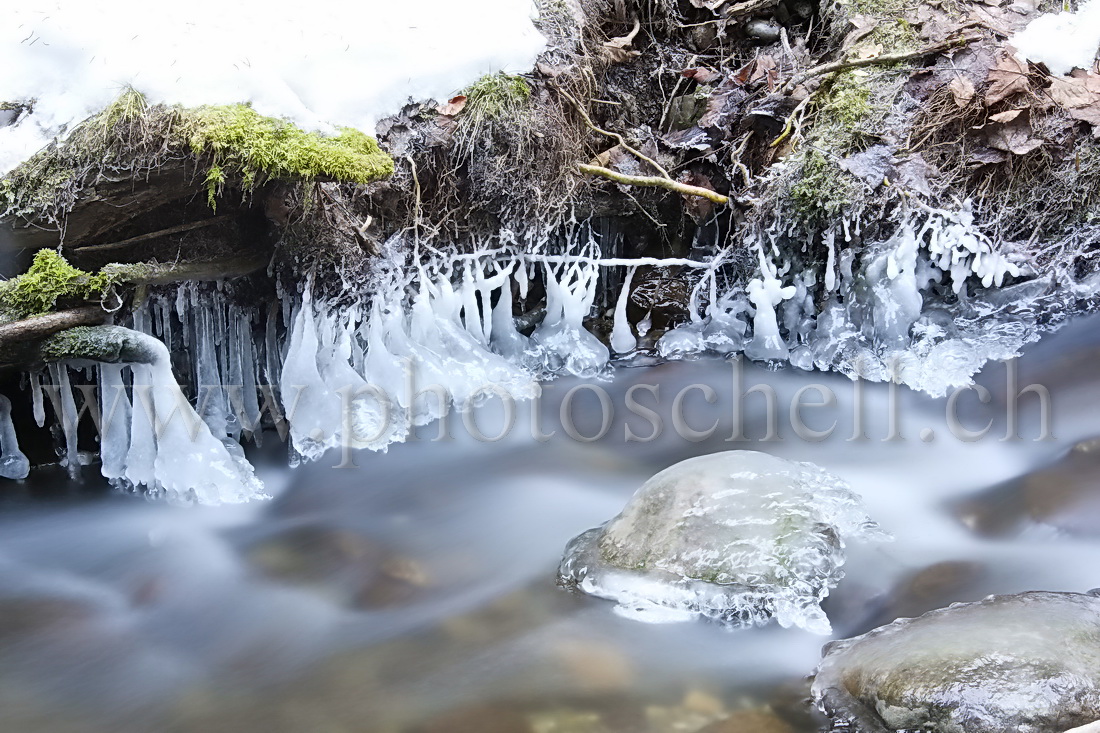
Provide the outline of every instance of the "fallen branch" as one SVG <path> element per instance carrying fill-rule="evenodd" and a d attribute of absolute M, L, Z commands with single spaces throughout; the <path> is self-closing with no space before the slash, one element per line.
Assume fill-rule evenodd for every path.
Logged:
<path fill-rule="evenodd" d="M 602 177 L 620 184 L 642 187 L 658 187 L 689 196 L 697 196 L 718 204 L 726 204 L 730 201 L 728 197 L 710 189 L 688 185 L 667 177 L 651 176 L 639 176 L 622 174 L 604 167 L 584 164 L 579 164 L 578 168 L 581 172 Z"/>
<path fill-rule="evenodd" d="M 880 54 L 874 57 L 858 59 L 847 59 L 820 64 L 805 71 L 794 75 L 781 89 L 781 93 L 788 94 L 801 84 L 810 79 L 840 71 L 870 66 L 894 64 L 912 60 L 968 44 L 980 38 L 976 36 L 963 36 L 947 40 L 915 51 L 885 54 Z"/>
<path fill-rule="evenodd" d="M 48 337 L 64 330 L 78 326 L 98 325 L 104 323 L 110 314 L 99 306 L 86 306 L 27 318 L 12 322 L 0 324 L 0 347 L 5 347 L 11 344 L 38 340 Z"/>
<path fill-rule="evenodd" d="M 74 251 L 81 253 L 98 252 L 118 249 L 138 243 L 174 234 L 184 233 L 190 231 L 215 225 L 229 219 L 229 216 L 220 216 L 168 228 L 140 235 L 116 242 L 75 247 Z"/>

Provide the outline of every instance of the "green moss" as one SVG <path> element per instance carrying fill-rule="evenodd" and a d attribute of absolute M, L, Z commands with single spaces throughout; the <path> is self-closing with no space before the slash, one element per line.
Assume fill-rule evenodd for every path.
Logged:
<path fill-rule="evenodd" d="M 838 167 L 821 151 L 814 149 L 806 153 L 797 181 L 790 187 L 789 194 L 795 213 L 804 220 L 809 221 L 829 220 L 841 213 L 858 195 L 857 183 L 849 174 Z"/>
<path fill-rule="evenodd" d="M 58 300 L 69 299 L 86 299 L 103 293 L 104 279 L 73 267 L 54 250 L 41 250 L 36 255 L 31 266 L 25 274 L 0 283 L 0 307 L 17 317 L 25 317 L 47 313 L 54 308 Z"/>
<path fill-rule="evenodd" d="M 74 267 L 54 250 L 39 250 L 27 272 L 15 278 L 0 282 L 0 311 L 12 318 L 23 318 L 48 313 L 56 307 L 59 301 L 74 301 L 97 300 L 120 283 L 139 281 L 150 268 L 144 264 L 108 264 L 95 274 Z"/>
<path fill-rule="evenodd" d="M 246 189 L 265 178 L 310 180 L 328 179 L 358 183 L 367 183 L 392 175 L 394 168 L 393 160 L 381 151 L 374 139 L 354 129 L 346 128 L 333 138 L 306 132 L 287 121 L 263 116 L 246 105 L 200 107 L 184 111 L 181 119 L 191 152 L 198 157 L 209 156 L 212 160 L 205 181 L 211 204 L 215 194 L 225 183 L 227 176 L 240 177 Z"/>
<path fill-rule="evenodd" d="M 40 354 L 45 362 L 62 361 L 78 359 L 114 363 L 152 363 L 157 356 L 140 337 L 140 335 L 128 329 L 115 326 L 73 327 L 45 339 L 40 348 Z"/>
<path fill-rule="evenodd" d="M 521 77 L 500 73 L 485 76 L 462 93 L 468 98 L 463 112 L 467 118 L 476 117 L 483 119 L 494 119 L 507 116 L 512 116 L 529 103 L 531 95 L 531 89 L 528 83 Z"/>

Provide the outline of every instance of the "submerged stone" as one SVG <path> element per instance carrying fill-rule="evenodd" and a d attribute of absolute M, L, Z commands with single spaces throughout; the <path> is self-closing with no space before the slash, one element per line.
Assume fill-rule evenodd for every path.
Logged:
<path fill-rule="evenodd" d="M 954 605 L 917 618 L 899 620 L 862 636 L 828 645 L 813 686 L 814 698 L 839 729 L 871 733 L 900 730 L 917 730 L 938 733 L 991 733 L 1011 730 L 1020 733 L 1059 733 L 1100 719 L 1100 597 L 1091 594 L 1033 592 L 991 597 L 979 602 Z"/>
<path fill-rule="evenodd" d="M 846 540 L 878 535 L 857 497 L 840 479 L 811 464 L 794 462 L 752 451 L 732 451 L 685 460 L 651 477 L 616 518 L 571 540 L 558 572 L 561 584 L 618 602 L 617 612 L 651 621 L 681 620 L 701 616 L 733 625 L 761 624 L 774 617 L 782 626 L 796 626 L 827 634 L 831 626 L 819 605 L 841 578 Z"/>

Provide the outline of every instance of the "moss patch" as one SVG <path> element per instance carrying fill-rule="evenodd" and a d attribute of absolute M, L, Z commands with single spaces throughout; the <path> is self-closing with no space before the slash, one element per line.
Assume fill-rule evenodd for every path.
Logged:
<path fill-rule="evenodd" d="M 379 149 L 377 141 L 361 132 L 347 127 L 333 138 L 306 132 L 287 121 L 263 116 L 246 105 L 200 107 L 185 111 L 181 119 L 190 150 L 197 157 L 207 156 L 212 160 L 205 181 L 211 202 L 215 194 L 225 183 L 227 176 L 240 177 L 245 188 L 250 188 L 263 178 L 308 180 L 329 179 L 363 184 L 393 175 L 393 160 Z"/>
<path fill-rule="evenodd" d="M 794 211 L 802 220 L 819 222 L 831 220 L 841 213 L 859 194 L 858 184 L 849 174 L 838 167 L 820 150 L 811 150 L 805 154 L 801 172 L 789 190 L 789 194 Z"/>
<path fill-rule="evenodd" d="M 494 119 L 515 114 L 529 102 L 532 93 L 529 84 L 521 77 L 500 73 L 485 76 L 462 93 L 468 98 L 464 110 L 466 118 L 475 117 L 486 119 Z"/>
<path fill-rule="evenodd" d="M 57 223 L 73 208 L 81 190 L 103 178 L 142 177 L 171 160 L 194 159 L 211 198 L 231 179 L 237 179 L 247 191 L 269 179 L 304 181 L 329 180 L 366 183 L 393 175 L 394 163 L 373 138 L 350 128 L 330 137 L 302 130 L 289 121 L 263 116 L 244 104 L 190 108 L 149 104 L 140 93 L 129 88 L 105 110 L 80 124 L 63 143 L 55 143 L 19 166 L 0 182 L 0 215 L 15 215 Z"/>
<path fill-rule="evenodd" d="M 108 264 L 95 274 L 74 267 L 54 250 L 41 250 L 36 254 L 28 271 L 20 276 L 0 283 L 0 313 L 15 319 L 45 314 L 55 309 L 59 301 L 75 301 L 98 300 L 118 284 L 140 280 L 149 267 L 143 264 Z"/>

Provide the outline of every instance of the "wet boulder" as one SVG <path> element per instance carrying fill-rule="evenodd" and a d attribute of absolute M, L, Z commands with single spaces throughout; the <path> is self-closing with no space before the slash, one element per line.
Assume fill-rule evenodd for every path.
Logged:
<path fill-rule="evenodd" d="M 902 730 L 918 730 L 933 733 L 1059 733 L 1100 719 L 1100 598 L 1092 593 L 1029 592 L 1016 595 L 992 596 L 976 603 L 958 604 L 911 619 L 898 620 L 862 636 L 828 645 L 812 688 L 815 701 L 833 721 L 835 729 L 874 733 Z"/>
<path fill-rule="evenodd" d="M 561 585 L 618 602 L 617 612 L 650 621 L 681 620 L 701 616 L 733 625 L 760 624 L 774 617 L 782 626 L 798 626 L 823 634 L 831 628 L 819 604 L 842 577 L 845 541 L 880 535 L 865 513 L 858 497 L 838 478 L 809 463 L 798 463 L 751 451 L 732 451 L 689 459 L 656 474 L 642 486 L 619 515 L 602 526 L 583 533 L 570 542 L 558 572 Z"/>

